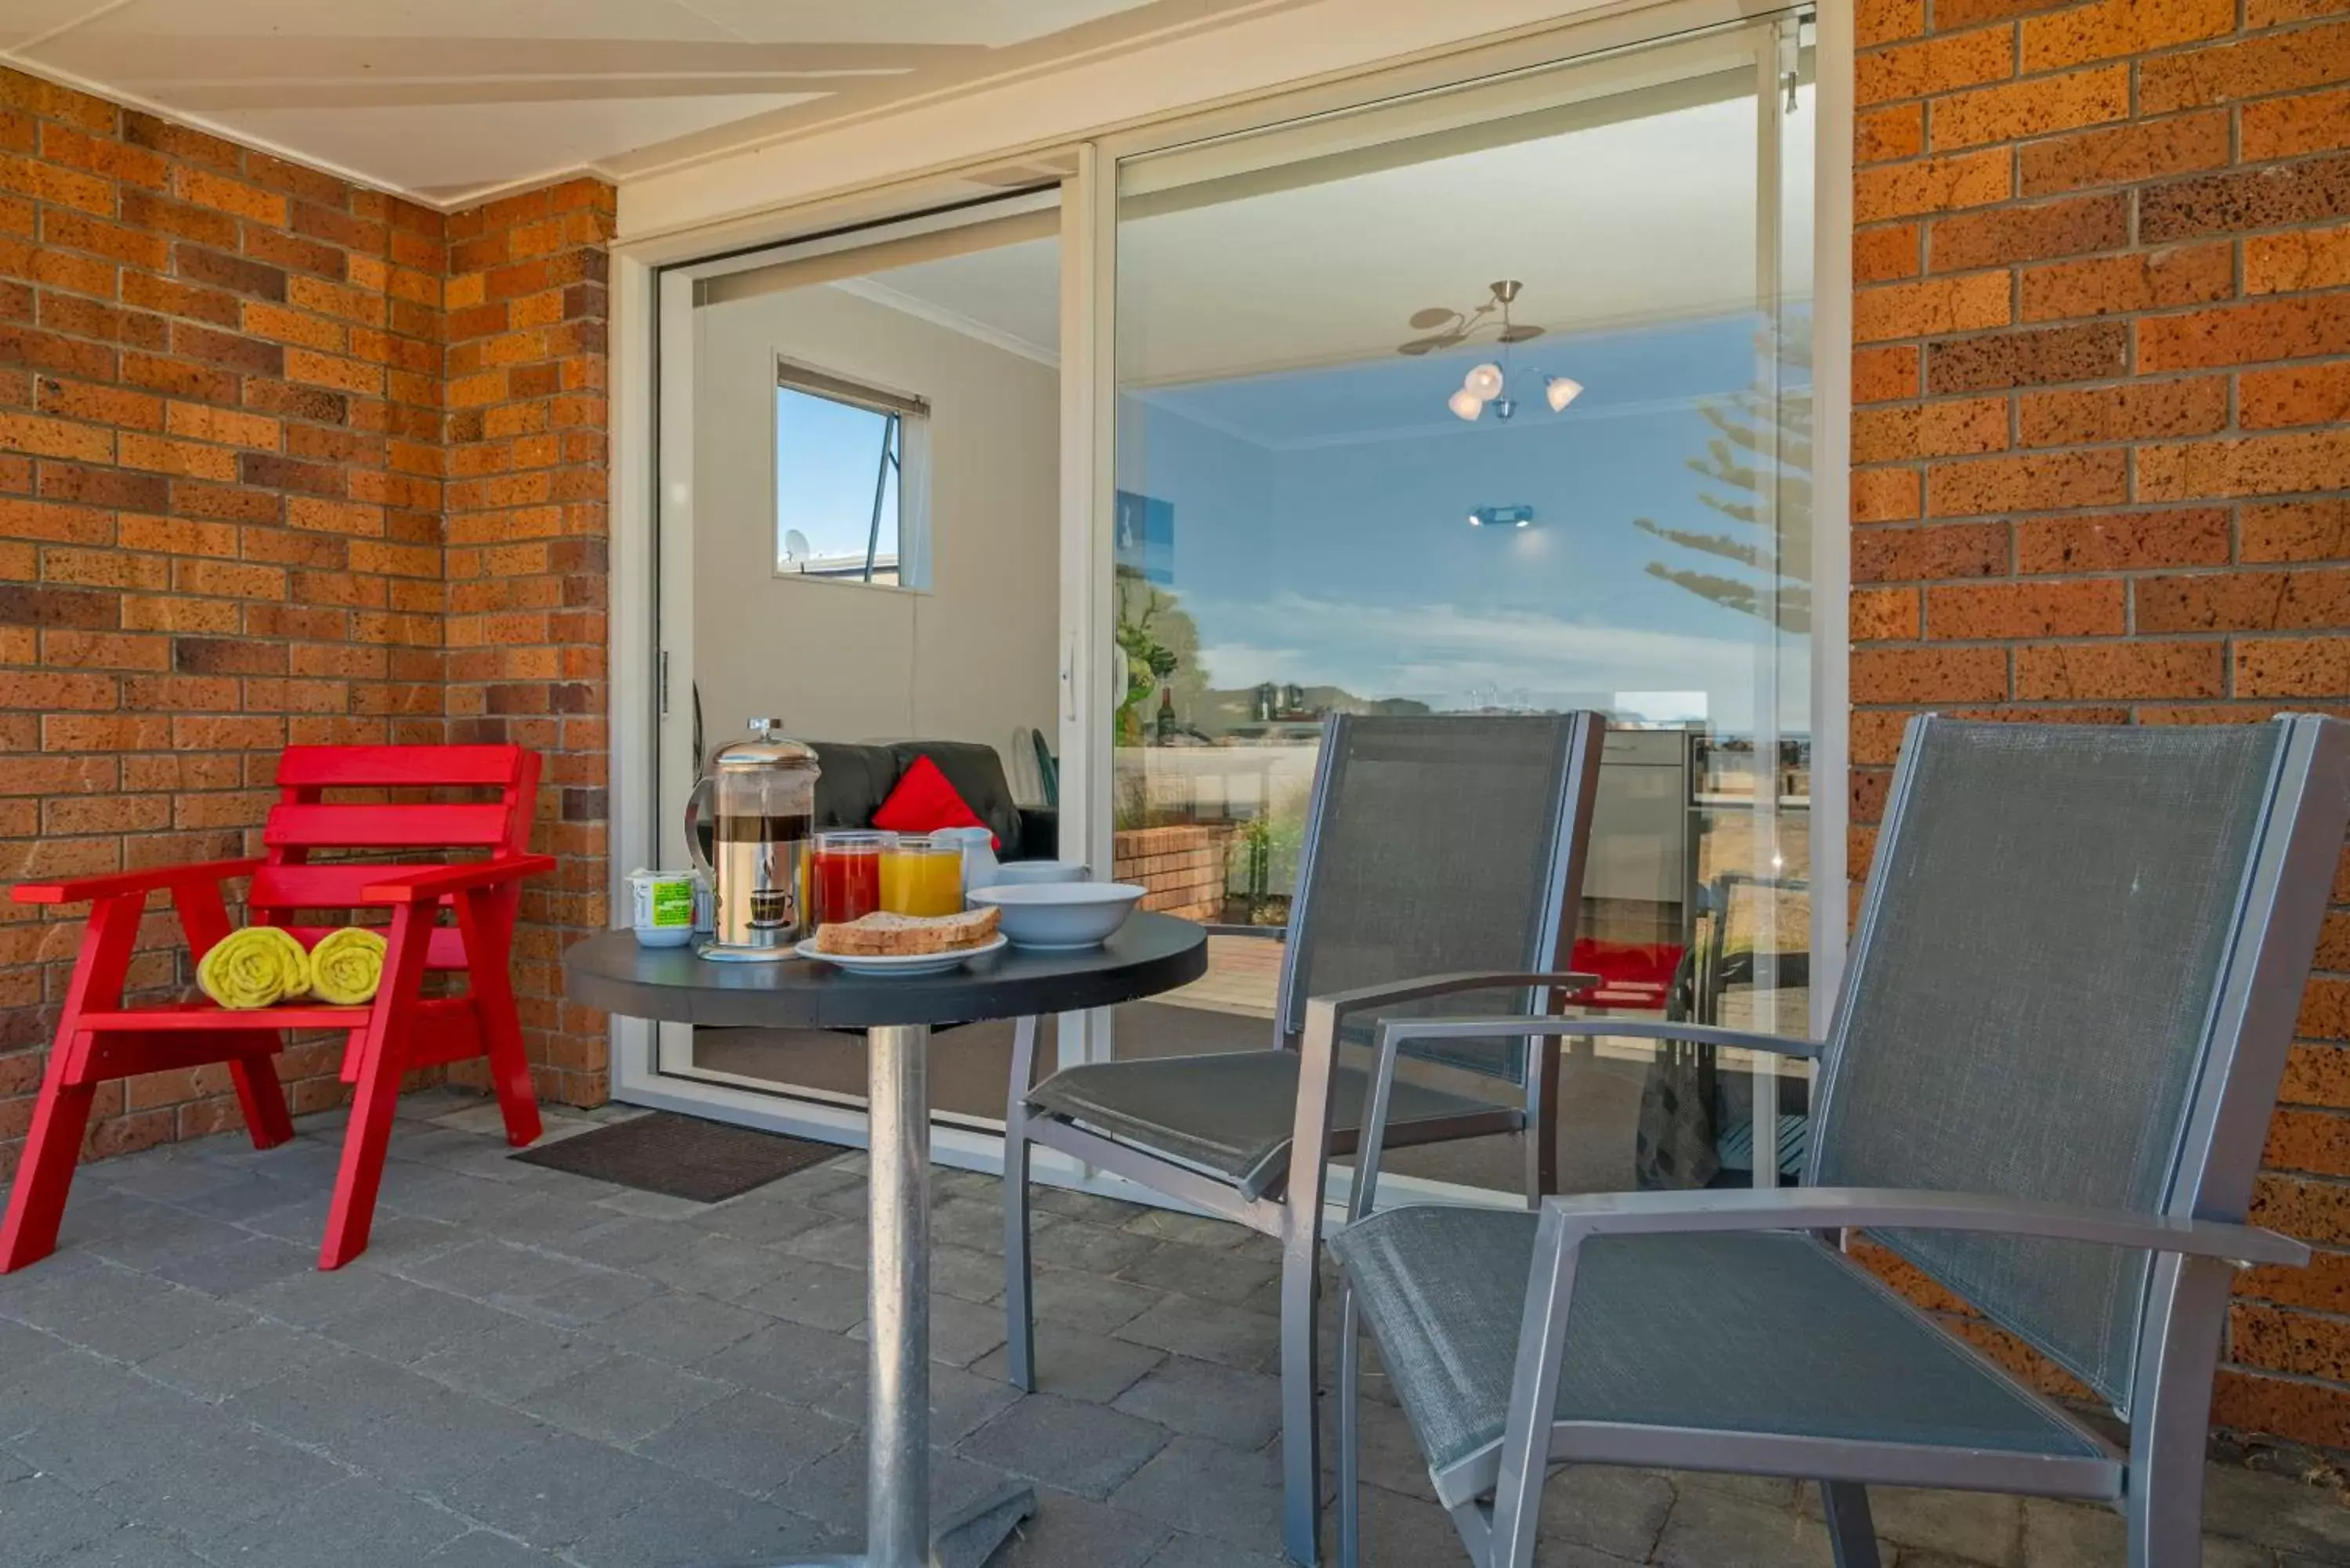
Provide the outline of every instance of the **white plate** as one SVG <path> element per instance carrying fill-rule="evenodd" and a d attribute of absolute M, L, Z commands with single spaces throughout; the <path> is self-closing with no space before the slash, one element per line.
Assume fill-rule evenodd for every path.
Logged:
<path fill-rule="evenodd" d="M 806 939 L 794 950 L 803 958 L 825 961 L 856 974 L 914 976 L 946 972 L 976 957 L 999 950 L 1007 945 L 1007 940 L 999 933 L 984 943 L 947 952 L 902 955 L 858 955 L 833 953 L 817 949 L 815 938 Z"/>

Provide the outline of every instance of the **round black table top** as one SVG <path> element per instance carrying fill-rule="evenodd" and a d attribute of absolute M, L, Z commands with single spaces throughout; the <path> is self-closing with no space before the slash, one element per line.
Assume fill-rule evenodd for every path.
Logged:
<path fill-rule="evenodd" d="M 1174 917 L 1138 910 L 1102 947 L 1076 951 L 1035 951 L 1009 946 L 941 974 L 858 977 L 820 961 L 714 961 L 697 957 L 692 947 L 645 948 L 629 930 L 608 931 L 576 944 L 563 954 L 566 995 L 576 1002 L 620 1015 L 715 1026 L 846 1028 L 974 1022 L 1095 1008 L 1158 994 L 1201 978 L 1207 968 L 1206 933 L 1201 926 Z"/>

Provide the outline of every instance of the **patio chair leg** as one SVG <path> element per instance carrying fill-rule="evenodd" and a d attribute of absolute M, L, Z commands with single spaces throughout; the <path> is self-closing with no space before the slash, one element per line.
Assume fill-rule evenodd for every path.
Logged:
<path fill-rule="evenodd" d="M 1834 1550 L 1835 1568 L 1880 1568 L 1880 1559 L 1865 1486 L 1849 1482 L 1821 1481 L 1820 1486 L 1825 1518 Z"/>
<path fill-rule="evenodd" d="M 2202 1487 L 2209 1417 L 2218 1353 L 2232 1287 L 2233 1268 L 2220 1259 L 2164 1256 L 2155 1262 L 2149 1293 L 2157 1313 L 2168 1307 L 2168 1334 L 2155 1378 L 2140 1380 L 2132 1424 L 2123 1509 L 2127 1529 L 2126 1568 L 2198 1568 L 2202 1557 Z"/>
<path fill-rule="evenodd" d="M 1026 1132 L 1026 1094 L 1032 1076 L 1038 1019 L 1027 1015 L 1017 1020 L 1005 1121 L 1003 1194 L 1007 1381 L 1024 1393 L 1035 1391 L 1029 1179 L 1033 1149 Z"/>
<path fill-rule="evenodd" d="M 1358 1568 L 1362 1556 L 1359 1465 L 1360 1331 L 1357 1304 L 1351 1287 L 1342 1284 L 1339 1336 L 1339 1366 L 1335 1392 L 1337 1402 L 1336 1438 L 1338 1450 L 1336 1461 L 1337 1559 L 1341 1568 Z"/>
<path fill-rule="evenodd" d="M 500 918 L 499 900 L 513 901 L 510 889 L 486 889 L 457 899 L 457 913 L 468 958 L 468 982 L 492 1084 L 503 1115 L 509 1146 L 527 1147 L 541 1136 L 543 1128 L 509 975 L 511 919 Z"/>
<path fill-rule="evenodd" d="M 399 1095 L 411 1012 L 416 1002 L 434 910 L 431 904 L 402 905 L 394 918 L 377 1003 L 366 1026 L 355 1033 L 357 1085 L 320 1253 L 321 1270 L 340 1269 L 367 1247 Z"/>
<path fill-rule="evenodd" d="M 1281 1302 L 1281 1382 L 1284 1505 L 1284 1551 L 1292 1562 L 1312 1568 L 1318 1562 L 1319 1438 L 1316 1396 L 1318 1337 L 1318 1227 L 1310 1217 L 1295 1212 L 1298 1196 L 1292 1194 L 1290 1223 L 1296 1229 L 1284 1246 Z"/>
<path fill-rule="evenodd" d="M 94 1102 L 94 1084 L 66 1084 L 68 1051 L 61 1046 L 52 1057 L 15 1181 L 5 1221 L 0 1223 L 0 1274 L 12 1272 L 53 1253 L 75 1168 Z"/>
<path fill-rule="evenodd" d="M 294 1136 L 289 1109 L 272 1059 L 279 1041 L 273 1035 L 265 1035 L 256 1054 L 234 1060 L 228 1064 L 241 1109 L 254 1148 L 267 1149 L 289 1142 Z"/>

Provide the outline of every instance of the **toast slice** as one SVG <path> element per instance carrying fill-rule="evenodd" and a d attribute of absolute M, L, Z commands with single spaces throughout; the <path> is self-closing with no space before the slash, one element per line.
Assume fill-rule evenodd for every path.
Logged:
<path fill-rule="evenodd" d="M 870 913 L 852 922 L 821 924 L 815 941 L 817 951 L 855 956 L 911 956 L 949 952 L 983 945 L 996 934 L 1001 912 L 993 906 L 951 915 L 919 917 L 883 912 Z"/>

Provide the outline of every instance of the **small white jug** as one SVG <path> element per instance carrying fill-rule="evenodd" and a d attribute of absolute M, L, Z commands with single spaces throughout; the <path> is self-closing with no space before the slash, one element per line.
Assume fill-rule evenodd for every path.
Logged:
<path fill-rule="evenodd" d="M 972 889 L 994 885 L 998 878 L 999 863 L 993 847 L 993 835 L 987 827 L 950 828 L 934 832 L 931 836 L 961 843 L 962 853 L 962 888 L 966 900 Z"/>

